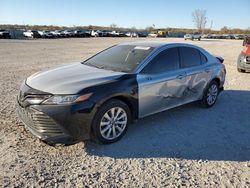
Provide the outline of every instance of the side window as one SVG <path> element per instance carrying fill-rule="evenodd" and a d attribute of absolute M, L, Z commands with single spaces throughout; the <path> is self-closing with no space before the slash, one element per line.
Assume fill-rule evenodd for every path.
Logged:
<path fill-rule="evenodd" d="M 207 62 L 207 58 L 201 51 L 200 53 L 201 63 L 204 64 Z"/>
<path fill-rule="evenodd" d="M 157 74 L 167 72 L 173 70 L 179 69 L 180 64 L 179 63 L 179 55 L 178 48 L 171 48 L 161 52 L 150 62 L 144 68 L 141 72 L 143 73 L 150 74 Z"/>
<path fill-rule="evenodd" d="M 181 47 L 180 50 L 181 50 L 182 58 L 182 67 L 185 68 L 195 66 L 197 66 L 201 64 L 201 59 L 199 50 L 195 49 L 196 48 L 186 47 Z"/>

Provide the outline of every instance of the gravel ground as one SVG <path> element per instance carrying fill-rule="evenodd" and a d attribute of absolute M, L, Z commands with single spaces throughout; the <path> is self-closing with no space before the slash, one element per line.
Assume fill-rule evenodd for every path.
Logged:
<path fill-rule="evenodd" d="M 0 40 L 0 171 L 0 187 L 76 187 L 161 187 L 165 186 L 174 187 L 250 187 L 250 73 L 238 73 L 236 69 L 236 61 L 241 48 L 242 41 L 226 40 L 186 41 L 203 47 L 212 53 L 220 55 L 225 58 L 225 63 L 227 70 L 227 79 L 225 85 L 225 90 L 220 96 L 215 106 L 210 109 L 203 109 L 195 104 L 190 104 L 145 118 L 130 126 L 129 130 L 122 140 L 111 145 L 98 145 L 88 141 L 68 146 L 49 146 L 38 140 L 25 130 L 23 125 L 15 115 L 15 100 L 21 81 L 33 73 L 55 65 L 80 61 L 111 45 L 125 41 L 144 40 L 146 39 L 115 38 L 93 38 L 89 39 L 28 40 Z M 169 42 L 184 42 L 183 39 L 153 39 Z"/>

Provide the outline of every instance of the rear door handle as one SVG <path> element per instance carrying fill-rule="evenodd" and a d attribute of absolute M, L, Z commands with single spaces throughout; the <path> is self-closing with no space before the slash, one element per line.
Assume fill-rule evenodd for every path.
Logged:
<path fill-rule="evenodd" d="M 153 77 L 149 76 L 148 75 L 147 80 L 152 80 L 152 78 Z"/>

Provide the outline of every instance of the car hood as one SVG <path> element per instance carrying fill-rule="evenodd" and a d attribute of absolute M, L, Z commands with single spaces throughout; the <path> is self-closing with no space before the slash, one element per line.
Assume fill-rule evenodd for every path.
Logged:
<path fill-rule="evenodd" d="M 50 93 L 55 94 L 75 94 L 83 89 L 88 87 L 105 83 L 114 81 L 121 76 L 125 74 L 121 72 L 115 72 L 108 70 L 100 69 L 93 67 L 87 66 L 80 63 L 76 63 L 78 64 L 73 64 L 61 66 L 44 71 L 38 72 L 27 78 L 26 83 L 29 86 L 33 88 L 41 91 Z"/>

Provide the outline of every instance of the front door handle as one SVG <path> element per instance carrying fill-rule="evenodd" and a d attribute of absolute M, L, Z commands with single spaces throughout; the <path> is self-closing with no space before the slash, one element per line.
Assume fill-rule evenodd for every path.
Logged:
<path fill-rule="evenodd" d="M 208 68 L 206 68 L 205 71 L 207 73 L 211 72 L 212 71 Z"/>
<path fill-rule="evenodd" d="M 187 75 L 185 74 L 181 74 L 177 76 L 177 79 L 181 79 L 185 77 Z"/>

